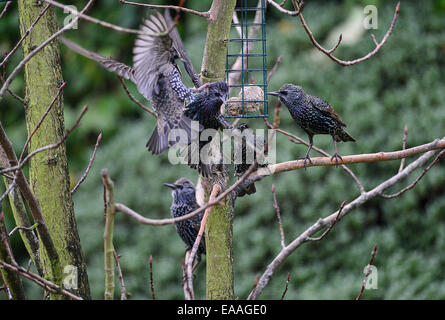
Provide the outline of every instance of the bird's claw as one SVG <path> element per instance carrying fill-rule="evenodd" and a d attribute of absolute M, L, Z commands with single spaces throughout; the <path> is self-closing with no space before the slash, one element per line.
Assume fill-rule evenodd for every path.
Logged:
<path fill-rule="evenodd" d="M 341 161 L 343 160 L 341 156 L 337 153 L 336 153 L 331 157 L 331 161 L 333 161 L 335 157 L 336 165 L 337 168 L 338 166 L 338 162 L 339 158 Z"/>
<path fill-rule="evenodd" d="M 307 167 L 307 166 L 306 162 L 308 161 L 311 166 L 313 164 L 309 156 L 305 156 L 307 157 L 299 158 L 299 160 L 304 160 L 304 169 L 308 168 Z"/>

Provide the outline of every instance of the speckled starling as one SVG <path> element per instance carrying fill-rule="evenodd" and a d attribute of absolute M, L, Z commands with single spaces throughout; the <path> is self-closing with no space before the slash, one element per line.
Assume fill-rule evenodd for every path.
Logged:
<path fill-rule="evenodd" d="M 279 97 L 280 101 L 287 107 L 292 117 L 295 121 L 306 133 L 309 139 L 309 147 L 304 159 L 304 164 L 306 167 L 306 160 L 312 163 L 309 157 L 309 153 L 313 145 L 313 136 L 317 134 L 328 134 L 332 136 L 335 150 L 335 154 L 332 156 L 331 160 L 335 159 L 338 165 L 338 159 L 342 159 L 338 154 L 336 142 L 356 141 L 343 129 L 347 126 L 342 121 L 334 109 L 324 99 L 306 94 L 301 87 L 291 84 L 285 84 L 277 92 L 268 92 L 269 95 L 273 95 Z"/>
<path fill-rule="evenodd" d="M 173 199 L 171 207 L 171 214 L 173 218 L 180 217 L 192 212 L 200 207 L 196 201 L 195 190 L 193 183 L 187 179 L 183 178 L 179 178 L 174 184 L 165 183 L 164 185 L 172 189 L 172 195 Z M 175 226 L 177 232 L 185 244 L 186 244 L 187 250 L 191 250 L 199 232 L 201 221 L 203 217 L 203 213 L 201 213 L 190 219 L 176 223 Z M 206 252 L 204 236 L 201 240 L 197 253 L 197 261 L 201 261 L 201 255 Z"/>
<path fill-rule="evenodd" d="M 152 15 L 145 19 L 140 29 L 145 33 L 138 36 L 133 51 L 133 68 L 127 65 L 87 50 L 64 38 L 60 40 L 70 48 L 80 54 L 99 62 L 108 70 L 135 83 L 140 93 L 151 102 L 158 115 L 157 126 L 146 146 L 154 154 L 159 154 L 178 142 L 179 139 L 169 141 L 169 133 L 174 129 L 183 129 L 189 140 L 191 135 L 190 120 L 183 114 L 184 106 L 193 94 L 182 82 L 176 59 L 181 59 L 186 65 L 186 69 L 192 79 L 196 79 L 192 66 L 188 65 L 189 61 L 186 56 L 185 50 L 179 50 L 178 37 L 169 26 L 164 17 L 156 10 L 156 15 Z"/>
<path fill-rule="evenodd" d="M 228 86 L 226 82 L 222 81 L 210 83 L 205 85 L 191 98 L 191 102 L 186 107 L 184 113 L 187 117 L 194 121 L 198 121 L 202 130 L 209 129 L 217 130 L 226 128 L 230 126 L 224 118 L 221 112 L 221 107 L 227 99 L 228 91 Z M 199 163 L 199 164 L 190 163 L 191 153 L 201 152 L 202 148 L 212 141 L 213 136 L 211 136 L 205 141 L 199 140 L 199 150 L 190 145 L 187 151 L 190 167 L 194 168 L 198 168 L 199 172 L 205 177 L 209 177 L 211 170 L 210 164 Z"/>
<path fill-rule="evenodd" d="M 254 160 L 256 160 L 259 162 L 263 162 L 256 165 L 262 167 L 267 165 L 258 158 L 256 150 L 252 150 L 250 155 L 248 151 L 249 145 L 245 142 L 247 141 L 259 151 L 264 150 L 264 155 L 267 155 L 267 142 L 264 137 L 260 137 L 254 134 L 250 128 L 247 123 L 240 123 L 237 127 L 243 135 L 240 147 L 235 144 L 234 153 L 234 166 L 235 176 L 240 177 L 249 169 Z M 253 194 L 257 191 L 254 183 L 252 183 L 239 193 L 238 196 L 241 197 L 247 194 Z"/>

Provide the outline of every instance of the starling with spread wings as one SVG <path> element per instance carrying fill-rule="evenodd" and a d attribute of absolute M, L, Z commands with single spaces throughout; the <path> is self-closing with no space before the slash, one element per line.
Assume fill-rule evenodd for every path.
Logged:
<path fill-rule="evenodd" d="M 192 91 L 183 84 L 178 66 L 175 61 L 179 59 L 185 63 L 187 71 L 196 85 L 200 85 L 196 75 L 176 32 L 172 33 L 174 29 L 158 11 L 146 18 L 140 28 L 142 32 L 136 40 L 133 52 L 133 67 L 89 51 L 63 37 L 61 41 L 70 48 L 78 53 L 98 62 L 109 71 L 117 73 L 118 75 L 135 83 L 140 93 L 151 102 L 158 116 L 157 125 L 146 146 L 154 154 L 159 154 L 180 141 L 177 135 L 180 132 L 186 136 L 181 139 L 186 144 L 190 141 L 191 132 L 191 120 L 183 113 L 185 105 L 192 96 Z M 169 137 L 174 129 L 182 129 L 173 135 Z"/>

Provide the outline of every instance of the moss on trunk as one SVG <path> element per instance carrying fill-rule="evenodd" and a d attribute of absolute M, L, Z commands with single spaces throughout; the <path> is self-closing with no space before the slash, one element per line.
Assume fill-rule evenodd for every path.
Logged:
<path fill-rule="evenodd" d="M 214 206 L 211 211 L 206 227 L 207 266 L 206 285 L 206 297 L 211 300 L 234 299 L 232 242 L 233 230 L 232 220 L 233 216 L 233 202 L 226 198 L 224 206 Z M 224 80 L 227 47 L 233 12 L 236 4 L 236 0 L 214 0 L 210 11 L 211 15 L 207 33 L 201 76 L 203 83 Z M 228 179 L 228 172 L 224 168 L 220 176 L 206 183 L 209 188 L 215 183 L 220 183 L 223 190 L 227 187 Z"/>
<path fill-rule="evenodd" d="M 81 249 L 74 213 L 73 203 L 70 191 L 70 184 L 65 144 L 58 148 L 37 154 L 30 162 L 29 177 L 31 189 L 40 202 L 43 215 L 47 224 L 59 255 L 62 268 L 69 266 L 74 266 L 78 276 L 77 287 L 72 292 L 85 298 L 90 298 L 90 292 L 84 259 Z M 55 41 L 47 46 L 28 62 L 25 68 L 26 106 L 25 110 L 28 133 L 31 133 L 39 121 L 63 82 L 60 62 L 58 41 Z M 65 133 L 63 105 L 63 98 L 60 96 L 41 126 L 33 137 L 29 146 L 29 152 L 46 145 L 57 143 Z M 58 30 L 57 21 L 54 10 L 50 8 L 43 16 L 23 43 L 24 56 L 28 55 L 31 51 Z M 41 1 L 31 1 L 19 0 L 19 8 L 20 30 L 23 35 L 47 4 Z M 48 259 L 45 252 L 40 252 L 43 259 L 42 265 L 47 275 L 50 269 Z M 56 295 L 51 295 L 51 298 L 61 298 Z"/>

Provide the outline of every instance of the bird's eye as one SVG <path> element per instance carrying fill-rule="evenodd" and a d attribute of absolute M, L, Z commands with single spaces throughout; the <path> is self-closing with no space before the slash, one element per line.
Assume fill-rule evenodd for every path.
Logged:
<path fill-rule="evenodd" d="M 287 95 L 287 91 L 280 91 L 280 95 L 281 93 L 284 97 L 285 96 Z"/>

